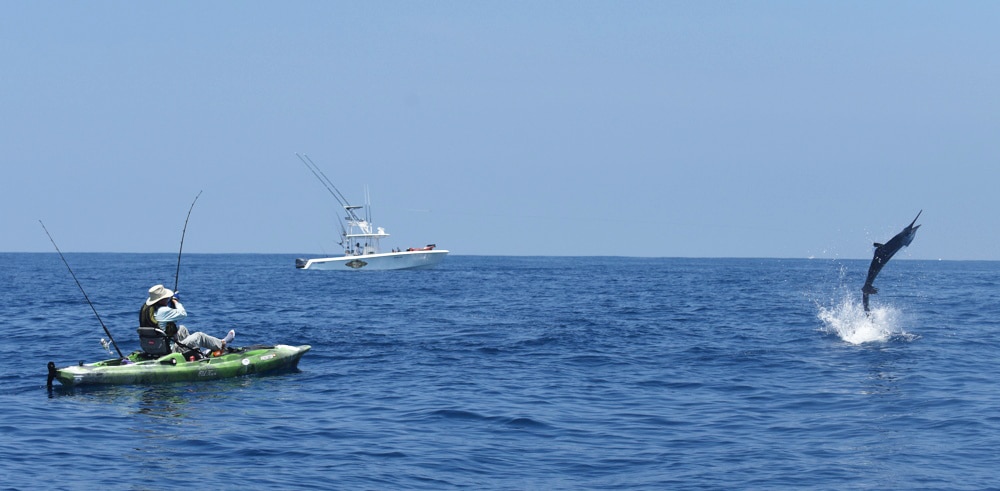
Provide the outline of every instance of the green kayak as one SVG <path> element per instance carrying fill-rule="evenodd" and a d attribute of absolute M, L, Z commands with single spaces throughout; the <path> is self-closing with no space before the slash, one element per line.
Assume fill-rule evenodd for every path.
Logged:
<path fill-rule="evenodd" d="M 243 348 L 233 348 L 218 356 L 189 361 L 180 353 L 171 353 L 158 358 L 144 359 L 149 356 L 137 351 L 131 354 L 125 359 L 113 359 L 57 369 L 54 363 L 49 362 L 49 386 L 54 379 L 66 386 L 95 385 L 131 385 L 223 379 L 253 374 L 267 374 L 295 370 L 300 359 L 312 346 L 307 345 L 293 346 L 279 344 L 274 346 L 255 346 Z"/>

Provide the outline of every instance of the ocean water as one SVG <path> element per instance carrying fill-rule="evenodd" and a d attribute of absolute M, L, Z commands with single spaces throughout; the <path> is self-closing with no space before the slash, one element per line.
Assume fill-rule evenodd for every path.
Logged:
<path fill-rule="evenodd" d="M 184 255 L 178 287 L 190 315 L 187 327 L 218 335 L 237 329 L 236 345 L 263 343 L 312 344 L 295 373 L 175 385 L 74 389 L 45 387 L 46 362 L 65 365 L 108 358 L 99 341 L 106 334 L 58 254 L 0 254 L 0 489 L 402 489 L 995 489 L 1000 487 L 1000 401 L 998 355 L 1000 263 L 894 260 L 881 273 L 870 319 L 860 311 L 860 291 L 868 261 L 824 260 L 452 256 L 432 271 L 330 272 L 295 270 L 293 255 Z M 135 318 L 149 285 L 173 286 L 176 254 L 69 254 L 65 257 L 123 352 L 136 349 Z"/>

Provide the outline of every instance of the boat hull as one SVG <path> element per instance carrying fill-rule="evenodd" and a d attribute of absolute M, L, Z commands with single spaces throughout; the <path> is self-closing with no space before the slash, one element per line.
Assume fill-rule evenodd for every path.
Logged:
<path fill-rule="evenodd" d="M 346 271 L 359 270 L 383 270 L 422 269 L 434 267 L 442 261 L 449 251 L 445 250 L 419 250 L 398 252 L 310 259 L 296 259 L 296 268 L 301 269 L 324 270 L 342 270 Z"/>
<path fill-rule="evenodd" d="M 295 346 L 277 345 L 272 347 L 251 348 L 214 357 L 193 361 L 186 361 L 180 353 L 172 353 L 157 359 L 124 364 L 119 359 L 115 359 L 57 369 L 50 363 L 50 377 L 67 386 L 102 385 L 137 385 L 222 379 L 254 374 L 272 374 L 295 369 L 300 359 L 312 346 L 306 345 Z"/>

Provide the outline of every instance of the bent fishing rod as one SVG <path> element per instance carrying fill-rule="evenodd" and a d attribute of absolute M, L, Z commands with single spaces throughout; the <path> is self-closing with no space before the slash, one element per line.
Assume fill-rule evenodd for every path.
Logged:
<path fill-rule="evenodd" d="M 178 253 L 177 266 L 175 273 L 175 282 L 173 291 L 176 299 L 178 292 L 179 272 L 184 240 L 186 233 L 186 229 L 194 206 L 203 191 L 199 191 L 189 208 L 182 232 L 179 251 Z M 195 349 L 183 343 L 177 337 L 175 332 L 172 337 L 174 342 L 183 347 L 189 350 Z"/>
<path fill-rule="evenodd" d="M 71 268 L 42 221 L 39 220 L 40 224 L 52 243 L 60 257 L 68 269 L 81 292 L 82 292 L 88 304 L 89 304 L 98 320 L 118 354 L 120 358 L 124 358 L 124 356 L 117 345 L 112 335 L 99 315 L 95 307 Z"/>
<path fill-rule="evenodd" d="M 177 266 L 175 274 L 175 282 L 173 290 L 176 296 L 178 286 L 181 257 L 184 242 L 184 238 L 186 234 L 186 230 L 191 213 L 195 204 L 202 193 L 202 191 L 199 191 L 191 205 L 187 214 L 182 232 L 182 235 L 180 244 L 180 248 L 178 253 Z"/>

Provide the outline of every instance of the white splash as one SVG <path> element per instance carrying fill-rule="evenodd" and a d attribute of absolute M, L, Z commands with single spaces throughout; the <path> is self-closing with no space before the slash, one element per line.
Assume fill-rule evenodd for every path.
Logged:
<path fill-rule="evenodd" d="M 824 324 L 824 331 L 836 335 L 846 342 L 856 345 L 874 342 L 885 342 L 896 336 L 909 337 L 902 329 L 900 311 L 892 307 L 882 306 L 873 306 L 870 312 L 866 314 L 860 302 L 850 296 L 845 296 L 839 303 L 830 307 L 819 306 L 819 318 Z"/>

